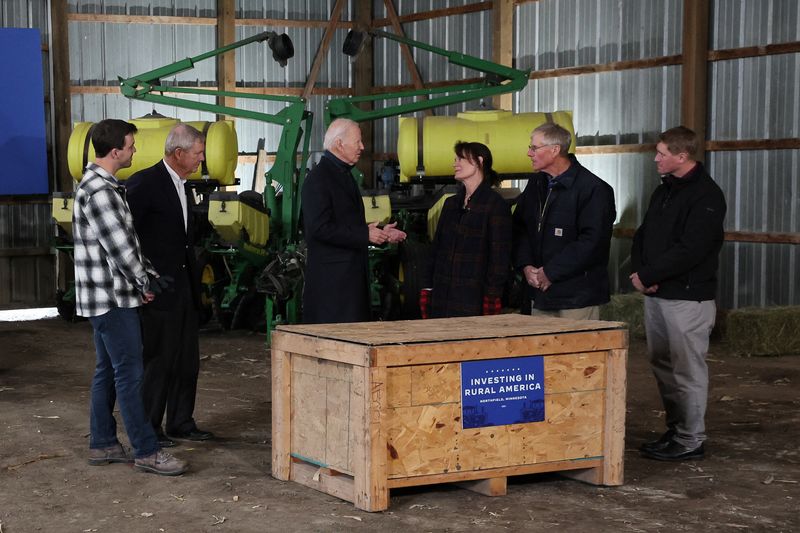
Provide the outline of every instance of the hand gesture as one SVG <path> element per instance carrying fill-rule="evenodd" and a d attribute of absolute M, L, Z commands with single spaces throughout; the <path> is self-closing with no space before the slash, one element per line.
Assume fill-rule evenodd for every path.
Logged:
<path fill-rule="evenodd" d="M 388 237 L 385 231 L 378 227 L 378 222 L 374 222 L 368 225 L 369 237 L 369 242 L 378 245 L 383 244 L 388 241 Z"/>
<path fill-rule="evenodd" d="M 383 226 L 383 231 L 386 232 L 388 241 L 390 243 L 397 243 L 406 240 L 407 234 L 401 230 L 397 229 L 396 230 L 397 222 L 396 222 Z"/>

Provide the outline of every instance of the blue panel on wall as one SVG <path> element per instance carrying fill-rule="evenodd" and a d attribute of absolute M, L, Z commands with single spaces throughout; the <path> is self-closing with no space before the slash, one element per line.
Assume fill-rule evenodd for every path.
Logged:
<path fill-rule="evenodd" d="M 47 160 L 45 127 L 41 40 L 38 29 L 0 28 L 0 71 L 5 81 L 0 92 L 0 195 L 21 194 L 48 194 Z"/>

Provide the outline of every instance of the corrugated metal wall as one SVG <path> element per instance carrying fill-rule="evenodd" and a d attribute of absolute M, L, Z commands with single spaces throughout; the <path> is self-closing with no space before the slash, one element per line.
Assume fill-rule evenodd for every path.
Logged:
<path fill-rule="evenodd" d="M 403 27 L 407 37 L 445 49 L 458 51 L 487 60 L 492 60 L 492 11 L 482 11 L 435 19 L 405 23 Z M 376 86 L 412 84 L 413 80 L 407 68 L 398 43 L 384 39 L 376 39 L 374 50 L 374 78 Z M 476 71 L 448 64 L 445 58 L 423 50 L 414 50 L 413 55 L 422 79 L 427 82 L 432 82 L 472 78 L 480 75 Z M 374 122 L 374 152 L 396 152 L 398 128 L 398 117 L 392 117 Z M 474 0 L 396 0 L 395 4 L 399 16 L 425 11 L 474 4 Z M 437 109 L 436 115 L 452 116 L 461 111 L 481 108 L 482 102 L 471 102 Z M 374 0 L 374 17 L 378 19 L 388 17 L 383 0 Z M 410 99 L 391 99 L 375 107 L 394 105 L 413 101 Z M 392 31 L 390 27 L 383 30 Z M 422 117 L 421 112 L 415 116 Z"/>
<path fill-rule="evenodd" d="M 11 198 L 0 201 L 0 309 L 52 305 L 55 297 L 54 259 L 50 251 L 53 228 L 51 222 L 49 202 L 45 199 L 30 199 L 22 200 Z M 50 38 L 47 5 L 43 0 L 1 0 L 0 5 L 0 28 L 36 28 L 40 31 L 43 48 L 42 62 L 46 95 L 50 95 L 50 75 L 48 45 Z M 42 102 L 45 107 L 46 132 L 48 149 L 51 143 L 51 119 L 49 103 Z"/>
<path fill-rule="evenodd" d="M 800 54 L 777 55 L 712 62 L 709 75 L 709 138 L 714 140 L 795 138 L 800 136 Z M 756 150 L 736 152 L 710 152 L 707 157 L 709 170 L 725 191 L 728 203 L 726 230 L 733 231 L 773 232 L 796 232 L 800 230 L 800 150 Z M 800 246 L 788 244 L 726 243 L 720 270 L 722 300 L 729 307 L 792 305 L 800 304 Z M 716 0 L 712 5 L 711 49 L 722 49 L 800 41 L 800 3 L 795 0 Z"/>

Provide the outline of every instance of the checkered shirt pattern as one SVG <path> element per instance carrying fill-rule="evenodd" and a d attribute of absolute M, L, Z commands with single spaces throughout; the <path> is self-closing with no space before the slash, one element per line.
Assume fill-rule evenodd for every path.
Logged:
<path fill-rule="evenodd" d="M 102 168 L 92 163 L 87 166 L 86 171 L 75 193 L 73 223 L 76 306 L 77 314 L 86 317 L 100 316 L 113 308 L 132 308 L 142 305 L 142 294 L 149 290 L 148 273 L 156 274 L 152 266 L 143 255 L 135 232 L 131 213 L 127 204 L 124 187 L 110 174 Z"/>

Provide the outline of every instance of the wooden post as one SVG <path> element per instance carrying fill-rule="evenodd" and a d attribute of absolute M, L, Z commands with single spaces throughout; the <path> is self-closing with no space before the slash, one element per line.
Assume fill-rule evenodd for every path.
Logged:
<path fill-rule="evenodd" d="M 272 402 L 272 476 L 277 479 L 286 481 L 290 479 L 291 466 L 291 355 L 281 350 L 272 347 L 271 354 L 272 388 L 271 392 Z M 273 336 L 273 347 L 275 344 L 275 338 L 280 336 L 281 332 L 275 332 Z"/>
<path fill-rule="evenodd" d="M 424 85 L 418 68 L 414 60 L 410 47 L 406 44 L 400 43 L 400 47 L 408 69 L 411 75 L 415 89 L 423 89 Z M 384 2 L 391 25 L 395 33 L 401 37 L 405 37 L 405 33 L 400 22 L 393 0 L 384 0 Z M 429 109 L 424 111 L 426 116 L 430 116 L 434 113 Z M 419 98 L 427 99 L 428 97 L 424 95 Z"/>
<path fill-rule="evenodd" d="M 52 43 L 49 49 L 50 58 L 53 65 L 53 76 L 52 80 L 54 96 L 52 119 L 55 125 L 55 137 L 52 141 L 55 161 L 56 190 L 67 192 L 73 190 L 73 181 L 69 173 L 67 151 L 70 134 L 72 129 L 71 114 L 68 20 L 66 2 L 51 2 L 51 19 Z"/>
<path fill-rule="evenodd" d="M 565 477 L 596 485 L 615 486 L 622 485 L 624 478 L 624 450 L 626 403 L 626 374 L 627 348 L 608 350 L 606 357 L 606 380 L 603 433 L 602 437 L 603 461 L 602 465 L 597 467 L 570 471 L 560 473 Z"/>
<path fill-rule="evenodd" d="M 317 51 L 302 94 L 302 98 L 307 99 L 311 96 L 313 88 L 320 70 L 322 62 L 327 54 L 329 46 L 341 15 L 341 11 L 345 4 L 345 0 L 337 0 L 334 6 L 328 23 L 325 29 L 321 43 Z"/>
<path fill-rule="evenodd" d="M 353 454 L 354 504 L 357 508 L 372 512 L 388 509 L 389 499 L 389 491 L 387 483 L 387 441 L 384 424 L 386 404 L 386 367 L 366 367 L 354 366 L 352 370 L 353 379 L 351 393 L 351 414 L 350 449 Z"/>
<path fill-rule="evenodd" d="M 354 96 L 368 96 L 374 83 L 374 51 L 372 39 L 367 39 L 364 47 L 354 62 Z M 375 186 L 374 173 L 374 129 L 372 121 L 367 121 L 360 124 L 364 149 L 357 166 L 364 176 L 364 187 L 371 188 Z M 371 28 L 374 14 L 372 0 L 356 0 L 354 16 L 357 27 Z M 363 102 L 358 105 L 362 110 L 369 111 L 374 107 L 372 102 Z"/>
<path fill-rule="evenodd" d="M 514 0 L 493 0 L 493 61 L 506 66 L 513 67 L 513 50 L 514 16 L 515 5 Z M 495 109 L 512 110 L 513 106 L 513 94 L 494 95 L 492 104 Z"/>
<path fill-rule="evenodd" d="M 235 42 L 236 38 L 235 29 L 235 0 L 217 0 L 217 46 L 220 47 Z M 226 91 L 233 91 L 236 87 L 236 80 L 235 57 L 234 52 L 228 52 L 217 57 L 217 74 L 219 89 Z M 224 96 L 219 96 L 216 104 L 231 107 L 235 106 L 236 100 L 234 97 Z M 227 117 L 218 115 L 218 119 L 223 119 Z"/>
<path fill-rule="evenodd" d="M 627 380 L 626 374 L 627 356 L 627 348 L 610 350 L 606 359 L 606 386 L 605 419 L 603 441 L 604 456 L 603 461 L 603 473 L 602 484 L 607 486 L 622 485 L 624 478 L 624 454 Z"/>
<path fill-rule="evenodd" d="M 700 141 L 698 148 L 697 159 L 704 160 L 704 145 L 706 138 L 707 105 L 708 95 L 707 87 L 708 65 L 709 17 L 709 0 L 694 0 L 684 3 L 683 22 L 683 55 L 682 78 L 681 121 L 683 125 L 695 131 Z"/>

